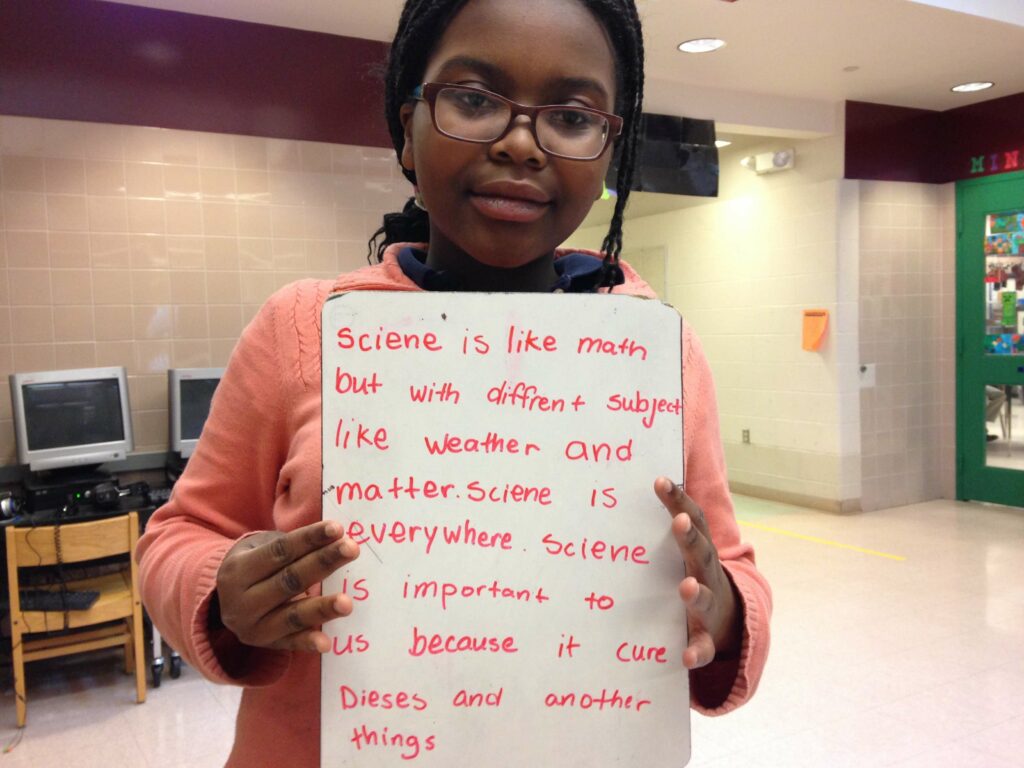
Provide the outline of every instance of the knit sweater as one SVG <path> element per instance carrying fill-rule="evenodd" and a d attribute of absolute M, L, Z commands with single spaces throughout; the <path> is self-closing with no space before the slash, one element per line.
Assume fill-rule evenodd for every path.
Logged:
<path fill-rule="evenodd" d="M 138 546 L 142 594 L 147 611 L 170 645 L 194 668 L 214 682 L 245 686 L 237 719 L 235 743 L 227 766 L 290 766 L 313 768 L 319 764 L 320 659 L 316 654 L 248 648 L 222 630 L 214 643 L 207 620 L 222 558 L 240 537 L 261 530 L 290 531 L 321 519 L 321 311 L 326 297 L 335 292 L 359 290 L 421 291 L 399 267 L 395 245 L 386 252 L 383 262 L 330 280 L 302 280 L 275 292 L 243 332 L 219 385 L 201 439 L 168 503 L 154 513 Z M 711 716 L 728 712 L 752 697 L 768 655 L 771 596 L 767 583 L 755 566 L 753 548 L 741 542 L 728 490 L 712 378 L 700 342 L 684 322 L 683 345 L 684 460 L 686 492 L 702 507 L 721 561 L 740 598 L 745 631 L 739 659 L 717 661 L 691 677 L 691 706 Z M 617 292 L 652 297 L 654 292 L 624 263 L 625 283 Z"/>

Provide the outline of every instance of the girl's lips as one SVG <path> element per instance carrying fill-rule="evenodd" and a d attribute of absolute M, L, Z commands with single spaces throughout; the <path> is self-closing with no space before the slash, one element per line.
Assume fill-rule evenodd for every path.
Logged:
<path fill-rule="evenodd" d="M 485 217 L 500 221 L 523 223 L 529 223 L 537 220 L 545 214 L 551 204 L 518 198 L 477 194 L 470 194 L 470 203 Z"/>

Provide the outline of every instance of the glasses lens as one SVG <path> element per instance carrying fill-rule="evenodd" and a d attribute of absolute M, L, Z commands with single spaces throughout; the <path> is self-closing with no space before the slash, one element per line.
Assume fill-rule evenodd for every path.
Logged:
<path fill-rule="evenodd" d="M 586 159 L 597 157 L 605 148 L 610 127 L 607 118 L 585 111 L 562 107 L 545 110 L 538 115 L 537 126 L 537 134 L 542 148 L 553 153 L 573 158 Z"/>
<path fill-rule="evenodd" d="M 503 133 L 510 120 L 511 110 L 508 105 L 477 90 L 467 89 L 446 88 L 438 92 L 434 108 L 434 115 L 438 129 L 454 138 L 485 142 L 496 139 Z"/>

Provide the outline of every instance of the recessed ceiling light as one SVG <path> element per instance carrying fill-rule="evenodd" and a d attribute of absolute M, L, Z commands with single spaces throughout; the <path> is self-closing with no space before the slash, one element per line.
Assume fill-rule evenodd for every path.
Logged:
<path fill-rule="evenodd" d="M 716 140 L 714 145 L 718 148 L 724 148 L 729 146 L 733 143 L 731 141 L 723 140 Z"/>
<path fill-rule="evenodd" d="M 700 38 L 683 42 L 678 46 L 678 50 L 689 53 L 704 53 L 716 51 L 726 45 L 725 41 L 717 38 Z"/>
<path fill-rule="evenodd" d="M 969 93 L 984 90 L 993 87 L 994 83 L 989 81 L 983 81 L 979 82 L 974 82 L 966 83 L 955 86 L 951 89 L 953 92 L 964 93 Z"/>

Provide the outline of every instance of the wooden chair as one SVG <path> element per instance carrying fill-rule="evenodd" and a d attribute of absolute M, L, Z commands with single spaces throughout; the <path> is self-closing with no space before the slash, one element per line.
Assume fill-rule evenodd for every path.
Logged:
<path fill-rule="evenodd" d="M 33 527 L 7 527 L 6 532 L 7 561 L 17 719 L 18 727 L 24 727 L 26 716 L 24 663 L 32 661 L 123 645 L 125 652 L 125 673 L 135 673 L 138 704 L 145 701 L 146 689 L 142 611 L 134 553 L 138 535 L 138 516 L 134 512 L 104 520 Z M 26 611 L 21 609 L 19 594 L 19 568 L 80 564 L 117 555 L 128 555 L 123 568 L 92 577 L 69 580 L 65 586 L 72 591 L 97 591 L 101 594 L 89 609 L 68 611 Z M 57 584 L 42 588 L 59 591 Z"/>

